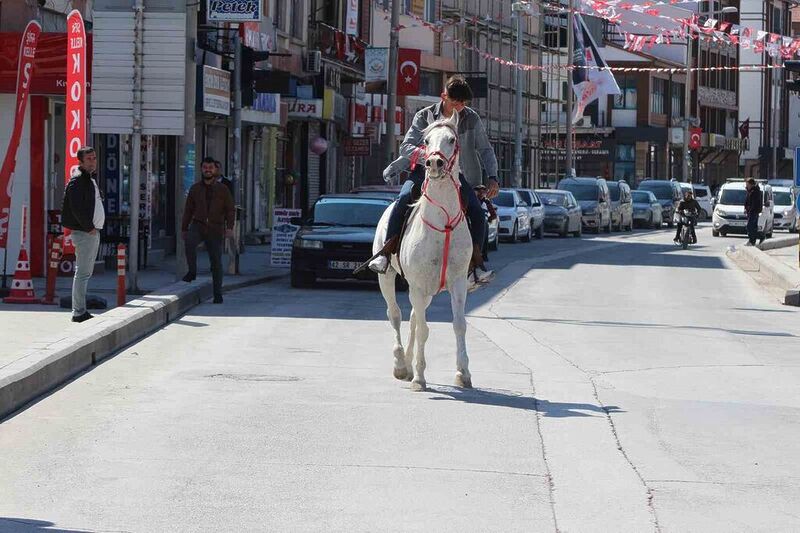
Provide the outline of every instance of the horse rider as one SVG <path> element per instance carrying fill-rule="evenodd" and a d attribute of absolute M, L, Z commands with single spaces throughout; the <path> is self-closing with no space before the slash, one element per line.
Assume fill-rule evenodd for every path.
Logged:
<path fill-rule="evenodd" d="M 450 118 L 454 112 L 459 114 L 458 131 L 458 141 L 461 147 L 460 158 L 460 191 L 469 224 L 473 244 L 472 265 L 483 267 L 482 247 L 487 229 L 484 212 L 472 186 L 482 184 L 483 170 L 489 178 L 487 196 L 490 200 L 498 194 L 497 161 L 478 113 L 464 104 L 473 97 L 470 87 L 462 76 L 456 75 L 449 78 L 441 95 L 441 101 L 417 112 L 400 148 L 400 156 L 385 169 L 383 175 L 386 182 L 391 182 L 393 176 L 408 169 L 416 158 L 414 154 L 424 142 L 424 130 L 437 120 Z M 426 176 L 423 165 L 415 165 L 408 180 L 404 182 L 388 223 L 386 242 L 376 258 L 369 263 L 369 268 L 378 273 L 384 273 L 388 267 L 391 255 L 396 253 L 403 224 L 415 187 L 421 187 Z"/>

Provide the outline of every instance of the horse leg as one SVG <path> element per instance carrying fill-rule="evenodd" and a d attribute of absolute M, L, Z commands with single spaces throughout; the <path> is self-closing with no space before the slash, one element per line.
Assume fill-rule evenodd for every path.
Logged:
<path fill-rule="evenodd" d="M 406 380 L 410 382 L 413 377 L 413 364 L 416 328 L 416 314 L 412 307 L 409 322 L 409 337 L 406 345 L 405 360 L 405 367 L 407 372 L 406 376 Z"/>
<path fill-rule="evenodd" d="M 426 312 L 427 308 L 430 304 L 432 297 L 412 290 L 410 297 L 415 316 L 416 328 L 416 347 L 413 361 L 414 371 L 414 376 L 412 380 L 411 387 L 411 391 L 423 391 L 427 388 L 424 373 L 426 365 L 424 347 L 429 335 L 429 328 L 426 321 Z"/>
<path fill-rule="evenodd" d="M 467 278 L 463 276 L 457 276 L 457 279 L 453 282 L 449 288 L 453 318 L 453 328 L 455 333 L 457 349 L 456 354 L 456 362 L 457 370 L 455 380 L 455 385 L 459 387 L 468 388 L 472 388 L 471 375 L 469 371 L 469 361 L 466 348 L 465 337 L 467 325 L 465 315 L 465 305 L 467 290 Z"/>
<path fill-rule="evenodd" d="M 402 319 L 402 313 L 397 301 L 396 294 L 395 279 L 397 274 L 391 267 L 386 273 L 378 276 L 380 288 L 382 294 L 387 304 L 387 316 L 394 331 L 395 336 L 395 340 L 393 348 L 394 366 L 393 374 L 396 379 L 405 380 L 409 374 L 405 360 L 405 355 L 402 343 L 400 330 Z"/>

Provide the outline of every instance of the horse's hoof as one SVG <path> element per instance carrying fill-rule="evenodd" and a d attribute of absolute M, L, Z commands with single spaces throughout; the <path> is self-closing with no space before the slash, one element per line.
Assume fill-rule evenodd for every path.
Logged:
<path fill-rule="evenodd" d="M 407 380 L 408 376 L 408 373 L 406 368 L 395 368 L 393 372 L 394 377 L 399 380 Z"/>
<path fill-rule="evenodd" d="M 421 382 L 413 381 L 412 382 L 410 386 L 411 391 L 416 392 L 423 392 L 426 390 L 426 386 L 425 382 Z"/>
<path fill-rule="evenodd" d="M 471 389 L 472 387 L 471 377 L 456 376 L 455 381 L 455 386 L 462 388 Z"/>

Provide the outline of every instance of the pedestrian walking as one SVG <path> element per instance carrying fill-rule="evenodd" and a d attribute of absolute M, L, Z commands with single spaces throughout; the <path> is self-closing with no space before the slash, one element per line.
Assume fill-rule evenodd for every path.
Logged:
<path fill-rule="evenodd" d="M 224 175 L 222 171 L 222 165 L 220 161 L 216 160 L 215 163 L 215 179 L 227 187 L 233 199 L 235 199 L 235 194 L 234 187 L 232 179 Z"/>
<path fill-rule="evenodd" d="M 78 149 L 77 156 L 80 165 L 74 170 L 66 187 L 62 207 L 62 225 L 71 230 L 71 239 L 75 249 L 76 263 L 72 289 L 72 322 L 82 322 L 94 318 L 86 309 L 86 294 L 89 280 L 92 275 L 100 243 L 100 234 L 105 222 L 105 213 L 98 185 L 93 176 L 97 168 L 97 156 L 93 147 L 85 146 Z"/>
<path fill-rule="evenodd" d="M 745 246 L 752 246 L 756 244 L 758 238 L 763 243 L 764 239 L 764 235 L 759 235 L 758 228 L 758 220 L 763 208 L 763 195 L 761 190 L 754 178 L 748 178 L 746 182 L 746 197 L 744 207 L 745 212 L 747 216 L 747 226 L 748 242 Z"/>
<path fill-rule="evenodd" d="M 221 258 L 222 254 L 223 238 L 233 236 L 235 212 L 233 199 L 227 187 L 218 181 L 216 175 L 216 163 L 213 158 L 205 157 L 201 164 L 202 182 L 196 183 L 190 188 L 187 198 L 182 221 L 182 232 L 185 243 L 188 272 L 183 279 L 186 283 L 196 279 L 197 265 L 197 246 L 203 241 L 208 252 L 212 271 L 214 303 L 222 303 L 222 282 L 223 274 Z"/>

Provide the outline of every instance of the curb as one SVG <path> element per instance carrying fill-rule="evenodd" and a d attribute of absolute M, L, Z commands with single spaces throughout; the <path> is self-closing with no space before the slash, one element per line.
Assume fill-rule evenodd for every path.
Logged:
<path fill-rule="evenodd" d="M 790 297 L 790 293 L 797 293 L 797 289 L 800 284 L 800 274 L 796 271 L 782 262 L 770 256 L 763 251 L 755 247 L 735 247 L 731 250 L 727 254 L 738 263 L 745 263 L 768 278 L 772 284 L 786 292 L 785 303 L 788 305 L 799 305 L 794 303 L 797 297 Z"/>
<path fill-rule="evenodd" d="M 757 246 L 758 249 L 764 251 L 799 245 L 798 244 L 800 241 L 800 235 L 790 235 L 790 236 L 773 239 L 768 240 L 761 244 Z"/>
<path fill-rule="evenodd" d="M 95 317 L 91 322 L 62 339 L 46 347 L 29 352 L 0 370 L 0 421 L 39 397 L 110 357 L 120 350 L 177 319 L 191 309 L 212 296 L 212 285 L 209 278 L 189 285 L 182 282 L 176 282 Z M 285 277 L 287 273 L 282 272 L 273 274 L 232 281 L 223 286 L 223 293 Z"/>

